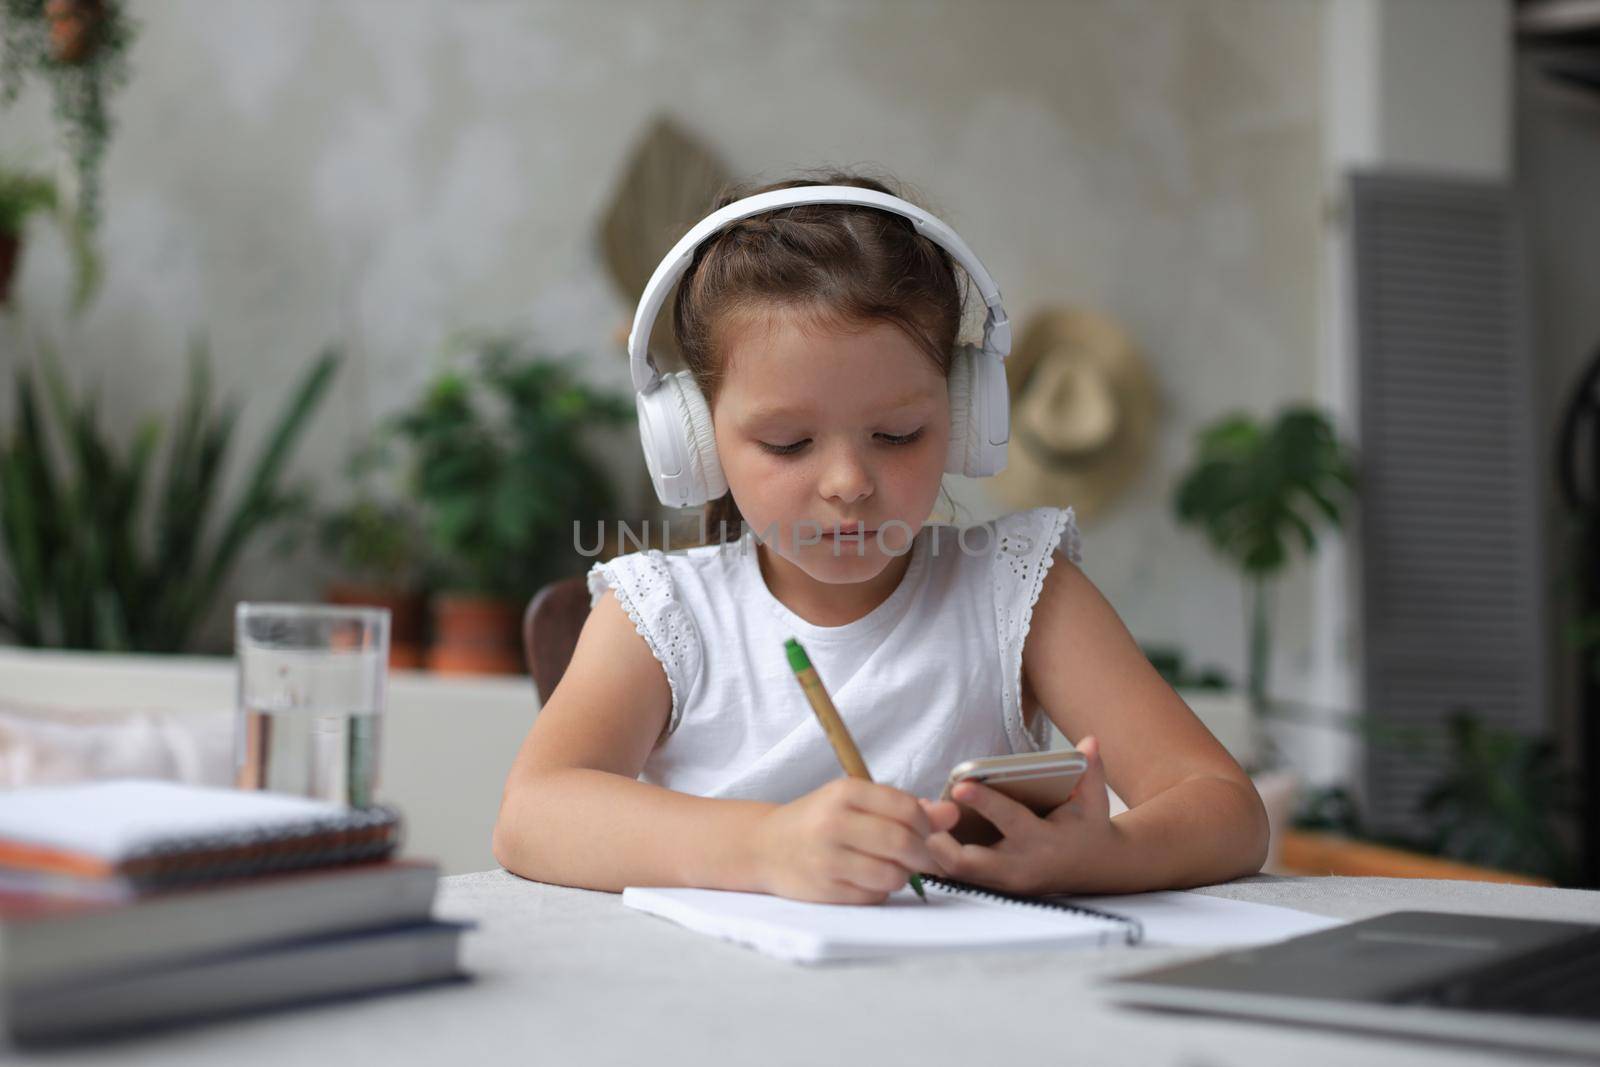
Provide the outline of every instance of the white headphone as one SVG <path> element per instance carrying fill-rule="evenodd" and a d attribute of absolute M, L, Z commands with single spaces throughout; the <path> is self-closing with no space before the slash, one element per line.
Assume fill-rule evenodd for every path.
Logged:
<path fill-rule="evenodd" d="M 708 404 L 688 370 L 662 376 L 647 348 L 654 323 L 670 291 L 686 271 L 699 244 L 732 222 L 771 210 L 802 204 L 841 204 L 882 209 L 909 218 L 917 232 L 944 248 L 966 270 L 987 306 L 982 345 L 957 344 L 949 375 L 951 431 L 945 471 L 972 477 L 993 475 L 1005 468 L 1009 432 L 1009 398 L 1003 361 L 1011 348 L 1010 324 L 991 276 L 963 240 L 943 222 L 903 199 L 868 189 L 846 186 L 802 186 L 757 194 L 732 203 L 701 220 L 675 244 L 654 271 L 638 304 L 628 344 L 643 451 L 655 490 L 663 505 L 682 508 L 701 505 L 724 494 L 728 487 L 718 458 Z"/>

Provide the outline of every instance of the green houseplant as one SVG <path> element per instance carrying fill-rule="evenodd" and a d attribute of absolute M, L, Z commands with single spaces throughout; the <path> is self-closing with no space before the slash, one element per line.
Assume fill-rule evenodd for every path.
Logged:
<path fill-rule="evenodd" d="M 1420 809 L 1433 831 L 1426 845 L 1429 851 L 1471 863 L 1543 876 L 1569 884 L 1577 873 L 1573 857 L 1559 827 L 1577 811 L 1575 783 L 1563 767 L 1553 738 L 1528 736 L 1491 725 L 1473 709 L 1456 708 L 1445 723 L 1446 770 L 1420 800 Z"/>
<path fill-rule="evenodd" d="M 55 185 L 47 177 L 6 169 L 0 169 L 0 307 L 8 303 L 11 283 L 20 255 L 22 235 L 27 219 L 36 213 L 55 210 L 57 205 Z"/>
<path fill-rule="evenodd" d="M 415 404 L 394 416 L 387 428 L 407 449 L 407 487 L 418 505 L 435 560 L 436 584 L 443 593 L 434 600 L 434 643 L 428 664 L 437 670 L 520 670 L 516 625 L 522 605 L 546 582 L 578 572 L 583 562 L 573 546 L 573 523 L 606 517 L 614 502 L 610 481 L 591 455 L 586 434 L 633 421 L 634 407 L 625 397 L 595 390 L 580 382 L 573 361 L 540 358 L 517 338 L 503 335 L 466 338 L 472 364 L 466 370 L 448 369 L 435 376 Z"/>
<path fill-rule="evenodd" d="M 242 488 L 218 522 L 211 521 L 221 506 L 221 475 L 233 440 L 239 405 L 233 401 L 213 410 L 207 353 L 196 345 L 186 394 L 169 425 L 147 418 L 126 448 L 110 440 L 101 428 L 97 393 L 75 400 L 49 354 L 41 361 L 42 395 L 31 367 L 20 366 L 15 380 L 16 413 L 0 443 L 0 542 L 9 588 L 0 585 L 0 628 L 22 645 L 112 651 L 180 652 L 188 649 L 196 626 L 247 544 L 304 505 L 304 494 L 284 486 L 284 473 L 296 443 L 330 385 L 341 357 L 332 350 L 318 356 L 299 379 L 249 468 Z M 164 432 L 167 439 L 159 484 L 153 472 Z"/>
<path fill-rule="evenodd" d="M 1258 724 L 1269 711 L 1271 640 L 1270 602 L 1273 584 L 1290 562 L 1293 543 L 1298 540 L 1308 554 L 1316 550 L 1318 525 L 1341 526 L 1356 485 L 1352 451 L 1339 441 L 1327 416 L 1309 407 L 1290 406 L 1268 425 L 1243 414 L 1229 415 L 1203 428 L 1198 435 L 1196 460 L 1180 478 L 1172 500 L 1178 522 L 1199 527 L 1213 547 L 1240 570 L 1247 591 L 1247 697 Z"/>
<path fill-rule="evenodd" d="M 1241 413 L 1228 415 L 1200 429 L 1194 463 L 1180 478 L 1172 499 L 1178 523 L 1200 527 L 1212 547 L 1237 567 L 1245 580 L 1247 624 L 1246 699 L 1248 706 L 1247 740 L 1242 742 L 1271 826 L 1269 863 L 1276 862 L 1294 810 L 1300 782 L 1275 753 L 1264 723 L 1270 711 L 1271 595 L 1274 583 L 1290 561 L 1292 544 L 1297 539 L 1308 553 L 1316 548 L 1316 527 L 1325 522 L 1339 527 L 1355 483 L 1351 451 L 1339 442 L 1326 415 L 1309 407 L 1289 406 L 1268 424 Z"/>
<path fill-rule="evenodd" d="M 1561 764 L 1555 741 L 1499 727 L 1474 708 L 1457 707 L 1437 725 L 1395 727 L 1369 717 L 1352 716 L 1343 725 L 1434 770 L 1433 783 L 1419 796 L 1415 812 L 1418 830 L 1402 834 L 1376 832 L 1363 818 L 1360 805 L 1349 789 L 1339 784 L 1310 791 L 1295 818 L 1296 829 L 1334 834 L 1408 852 L 1573 884 L 1579 871 L 1567 833 L 1580 809 L 1578 782 Z"/>
<path fill-rule="evenodd" d="M 0 103 L 9 106 L 19 97 L 25 79 L 34 76 L 50 84 L 54 116 L 78 177 L 77 210 L 91 231 L 99 220 L 100 168 L 113 126 L 108 105 L 112 93 L 126 82 L 129 70 L 127 53 L 136 35 L 136 25 L 127 17 L 123 0 L 0 0 L 0 42 Z"/>
<path fill-rule="evenodd" d="M 1323 708 L 1313 722 L 1358 733 L 1366 741 L 1401 753 L 1436 774 L 1432 785 L 1420 798 L 1417 813 L 1423 832 L 1409 837 L 1379 835 L 1363 824 L 1355 798 L 1342 785 L 1315 790 L 1304 800 L 1293 822 L 1296 829 L 1328 832 L 1395 850 L 1563 880 L 1573 869 L 1558 826 L 1572 810 L 1571 785 L 1559 767 L 1553 743 L 1495 727 L 1471 709 L 1458 709 L 1436 728 L 1399 724 L 1382 715 Z M 1271 585 L 1290 562 L 1292 545 L 1298 541 L 1308 553 L 1316 549 L 1318 526 L 1341 527 L 1357 488 L 1352 451 L 1338 441 L 1327 418 L 1313 409 L 1290 407 L 1268 426 L 1235 414 L 1201 430 L 1195 462 L 1181 479 L 1172 501 L 1180 522 L 1201 527 L 1213 546 L 1237 565 L 1247 585 L 1249 623 L 1247 697 L 1258 729 L 1267 715 L 1298 718 L 1298 704 L 1272 698 L 1269 678 Z"/>
<path fill-rule="evenodd" d="M 380 490 L 375 481 L 388 464 L 388 456 L 381 441 L 355 451 L 345 465 L 351 493 L 341 504 L 322 510 L 315 520 L 321 548 L 335 561 L 339 576 L 327 584 L 324 596 L 330 603 L 384 607 L 390 610 L 390 667 L 415 668 L 422 666 L 426 605 L 422 587 L 425 575 L 426 547 L 415 507 Z"/>
<path fill-rule="evenodd" d="M 55 182 L 45 175 L 0 165 L 0 308 L 8 305 L 12 280 L 20 260 L 26 223 L 33 215 L 48 213 L 55 216 L 67 237 L 73 257 L 76 277 L 74 308 L 81 309 L 91 295 L 98 277 L 98 262 L 80 217 L 63 211 Z"/>

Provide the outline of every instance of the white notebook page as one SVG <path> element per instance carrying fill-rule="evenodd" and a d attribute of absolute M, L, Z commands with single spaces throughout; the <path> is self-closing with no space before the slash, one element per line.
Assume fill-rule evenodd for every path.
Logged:
<path fill-rule="evenodd" d="M 1047 908 L 1002 902 L 945 890 L 930 884 L 926 904 L 907 887 L 895 892 L 881 905 L 856 906 L 808 903 L 764 894 L 688 888 L 625 888 L 622 904 L 675 922 L 698 932 L 742 943 L 777 958 L 805 962 L 960 949 L 1060 948 L 1123 942 L 1127 927 L 1108 920 Z"/>
<path fill-rule="evenodd" d="M 1063 898 L 1089 907 L 1138 919 L 1144 927 L 1145 943 L 1174 946 L 1213 946 L 1236 947 L 1275 942 L 1340 925 L 1346 921 L 1290 908 L 1179 891 L 1162 891 L 1118 896 L 1078 896 Z"/>
<path fill-rule="evenodd" d="M 953 893 L 929 883 L 927 905 L 908 888 L 896 892 L 881 906 L 816 905 L 763 894 L 687 888 L 626 888 L 622 897 L 624 905 L 670 920 L 694 931 L 745 944 L 776 958 L 806 962 L 947 950 L 1053 949 L 1125 942 L 1127 926 L 1091 916 Z M 1277 906 L 1175 891 L 1096 897 L 1059 897 L 1055 899 L 1138 920 L 1146 944 L 1184 946 L 1240 946 L 1270 943 L 1339 925 L 1344 921 Z"/>

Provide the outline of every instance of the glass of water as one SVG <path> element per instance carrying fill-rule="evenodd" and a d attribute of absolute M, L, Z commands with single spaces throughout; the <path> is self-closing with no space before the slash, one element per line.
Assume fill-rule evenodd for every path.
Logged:
<path fill-rule="evenodd" d="M 319 605 L 240 603 L 236 609 L 237 710 L 235 732 L 236 787 L 303 795 L 355 807 L 371 807 L 377 786 L 380 725 L 385 708 L 390 618 L 389 609 Z"/>

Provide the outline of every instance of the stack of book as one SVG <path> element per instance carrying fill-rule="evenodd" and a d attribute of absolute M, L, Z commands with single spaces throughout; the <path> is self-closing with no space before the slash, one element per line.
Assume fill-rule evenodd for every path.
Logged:
<path fill-rule="evenodd" d="M 65 786 L 34 787 L 0 793 L 0 1032 L 16 1046 L 50 1044 L 225 1015 L 459 979 L 459 935 L 472 924 L 439 921 L 431 916 L 439 871 L 432 861 L 393 858 L 401 838 L 401 816 L 391 808 L 353 809 L 289 795 L 198 787 L 160 781 L 120 780 Z"/>

